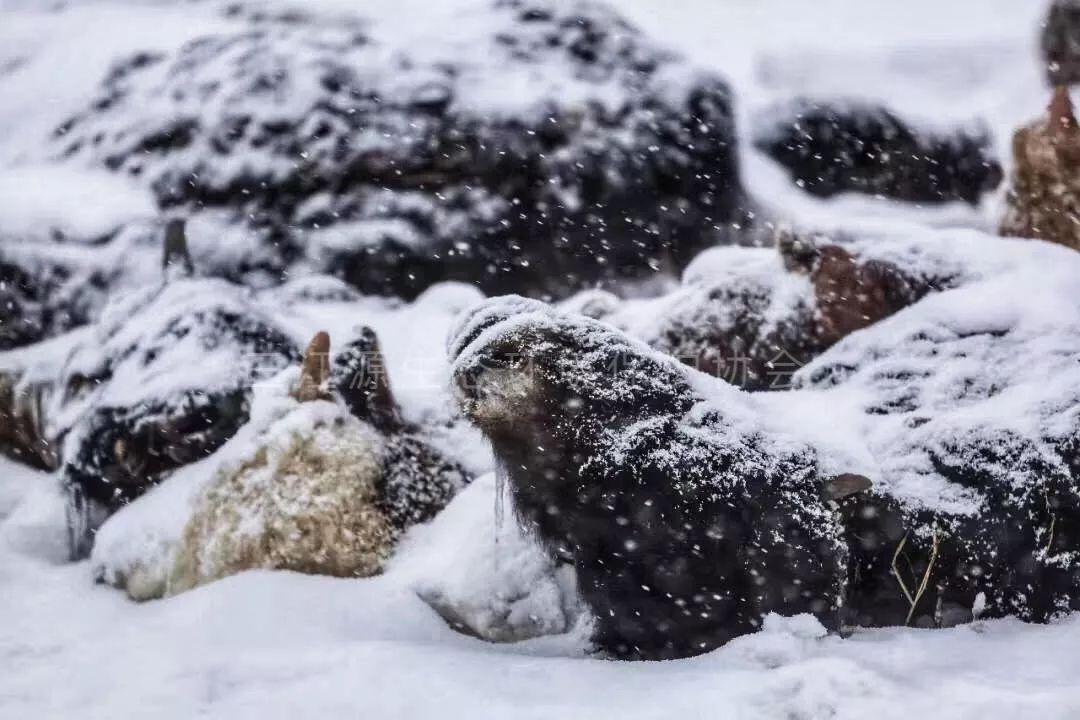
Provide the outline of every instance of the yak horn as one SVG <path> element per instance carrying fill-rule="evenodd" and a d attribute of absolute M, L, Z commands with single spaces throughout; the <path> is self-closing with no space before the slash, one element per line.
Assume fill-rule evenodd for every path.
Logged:
<path fill-rule="evenodd" d="M 304 354 L 300 379 L 293 396 L 299 401 L 304 402 L 330 398 L 327 388 L 327 382 L 330 372 L 329 364 L 330 342 L 330 336 L 324 331 L 320 331 L 313 337 Z"/>

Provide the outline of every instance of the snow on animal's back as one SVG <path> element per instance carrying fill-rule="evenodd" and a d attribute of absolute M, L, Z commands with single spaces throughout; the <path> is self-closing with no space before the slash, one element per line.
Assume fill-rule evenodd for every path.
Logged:
<path fill-rule="evenodd" d="M 875 459 L 874 485 L 912 507 L 963 513 L 979 512 L 992 488 L 964 487 L 948 476 L 950 464 L 992 462 L 989 456 L 963 455 L 997 447 L 1001 452 L 991 473 L 1014 492 L 1030 492 L 1042 481 L 1035 468 L 1042 463 L 1055 473 L 1075 474 L 1075 445 L 1080 426 L 1080 308 L 1075 289 L 1080 286 L 1080 255 L 1042 242 L 984 239 L 984 252 L 991 260 L 987 265 L 1009 265 L 1009 270 L 990 272 L 927 298 L 877 325 L 850 336 L 796 374 L 796 385 L 855 421 L 847 430 L 863 444 L 862 451 Z"/>

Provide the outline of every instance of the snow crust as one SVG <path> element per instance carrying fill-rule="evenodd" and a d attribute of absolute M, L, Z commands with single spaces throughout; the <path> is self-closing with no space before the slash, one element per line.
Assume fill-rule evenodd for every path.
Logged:
<path fill-rule="evenodd" d="M 946 630 L 891 629 L 859 632 L 846 639 L 825 636 L 813 618 L 769 618 L 760 633 L 738 639 L 706 657 L 666 663 L 619 663 L 583 658 L 583 638 L 576 633 L 496 646 L 453 632 L 416 593 L 401 571 L 362 581 L 265 572 L 246 573 L 158 603 L 135 606 L 111 589 L 90 585 L 87 565 L 53 565 L 41 556 L 38 542 L 20 550 L 17 542 L 36 505 L 61 510 L 46 478 L 6 464 L 0 466 L 0 484 L 18 481 L 23 489 L 20 506 L 0 524 L 0 584 L 19 591 L 0 593 L 0 610 L 9 621 L 0 625 L 0 653 L 12 660 L 0 684 L 0 708 L 6 716 L 106 718 L 152 712 L 161 717 L 292 717 L 313 712 L 325 717 L 352 717 L 360 710 L 383 717 L 550 717 L 551 712 L 580 719 L 616 712 L 628 717 L 711 713 L 759 718 L 883 717 L 980 718 L 1042 717 L 1067 720 L 1080 711 L 1080 697 L 1075 684 L 1080 624 L 1075 616 L 1048 626 L 1030 626 L 1010 620 L 982 622 Z M 491 508 L 484 501 L 456 521 L 459 534 Z M 448 573 L 462 568 L 456 563 L 442 565 Z M 468 491 L 454 501 L 469 505 Z"/>

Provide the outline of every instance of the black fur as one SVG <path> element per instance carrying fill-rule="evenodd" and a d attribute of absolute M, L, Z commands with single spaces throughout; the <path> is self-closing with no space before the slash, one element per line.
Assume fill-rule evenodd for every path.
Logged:
<path fill-rule="evenodd" d="M 466 411 L 489 436 L 501 466 L 510 478 L 516 512 L 535 526 L 542 542 L 555 555 L 575 564 L 580 592 L 596 616 L 595 642 L 600 649 L 619 658 L 671 659 L 706 652 L 758 627 L 765 613 L 815 613 L 829 628 L 838 629 L 845 561 L 839 525 L 827 511 L 809 447 L 776 455 L 765 436 L 732 428 L 718 407 L 693 420 L 688 414 L 700 399 L 677 364 L 662 361 L 601 325 L 556 317 L 537 308 L 537 318 L 487 342 L 471 344 L 469 339 L 503 318 L 497 313 L 481 317 L 455 343 L 455 377 Z M 538 385 L 527 397 L 507 398 L 507 415 L 487 417 L 478 404 L 489 402 L 485 383 L 495 373 L 527 373 Z"/>
<path fill-rule="evenodd" d="M 456 494 L 473 479 L 461 466 L 446 457 L 432 446 L 419 434 L 403 432 L 388 436 L 382 477 L 377 487 L 376 505 L 396 531 L 403 531 L 414 525 L 429 521 L 450 502 Z"/>
<path fill-rule="evenodd" d="M 990 139 L 986 131 L 959 129 L 949 134 L 917 130 L 886 107 L 850 102 L 833 104 L 798 101 L 790 108 L 774 109 L 769 113 L 777 118 L 761 125 L 754 144 L 787 169 L 801 188 L 816 196 L 829 197 L 844 192 L 857 192 L 910 202 L 936 203 L 958 200 L 977 205 L 982 195 L 997 187 L 1003 176 L 1000 164 L 993 158 Z"/>
<path fill-rule="evenodd" d="M 1054 0 L 1051 4 L 1044 22 L 1040 39 L 1040 47 L 1045 64 L 1046 80 L 1051 86 L 1072 85 L 1080 81 L 1080 4 L 1073 0 Z"/>
<path fill-rule="evenodd" d="M 58 152 L 89 159 L 143 180 L 162 207 L 217 208 L 229 212 L 258 238 L 261 268 L 277 278 L 302 259 L 346 280 L 364 293 L 413 298 L 438 280 L 466 280 L 489 291 L 565 295 L 585 285 L 642 277 L 683 264 L 717 239 L 719 229 L 744 220 L 731 90 L 719 76 L 697 73 L 677 90 L 667 81 L 672 67 L 689 74 L 686 61 L 662 49 L 612 11 L 596 3 L 552 4 L 527 0 L 491 2 L 490 29 L 471 39 L 491 57 L 490 65 L 435 62 L 405 52 L 392 66 L 378 67 L 379 27 L 302 13 L 288 19 L 237 9 L 237 30 L 198 38 L 169 55 L 139 52 L 117 63 L 103 80 L 94 99 L 54 131 Z M 502 70 L 552 63 L 606 99 L 616 87 L 625 101 L 564 102 L 557 93 L 546 93 L 537 112 L 492 113 L 471 103 L 469 86 L 487 72 L 491 86 L 499 85 Z M 339 223 L 353 223 L 355 242 L 317 249 L 321 230 Z M 229 107 L 222 117 L 192 116 L 191 97 Z M 159 113 L 147 100 L 152 97 L 171 104 Z M 251 159 L 243 166 L 218 160 L 229 156 Z"/>
<path fill-rule="evenodd" d="M 769 432 L 751 398 L 663 359 L 595 321 L 560 316 L 538 304 L 504 298 L 491 301 L 466 320 L 450 344 L 463 411 L 484 430 L 511 485 L 515 507 L 553 554 L 575 564 L 580 592 L 596 618 L 596 646 L 615 657 L 659 659 L 697 654 L 757 627 L 766 613 L 812 613 L 830 630 L 846 625 L 948 625 L 970 619 L 977 609 L 986 617 L 1013 615 L 1037 622 L 1080 606 L 1080 495 L 1075 464 L 1075 439 L 1060 446 L 1074 466 L 1048 461 L 1025 441 L 988 441 L 976 434 L 937 446 L 932 454 L 940 476 L 986 498 L 977 514 L 911 507 L 877 487 L 832 503 L 825 495 L 814 447 Z M 705 401 L 699 383 L 717 383 L 717 396 Z"/>
<path fill-rule="evenodd" d="M 229 303 L 251 303 L 245 292 L 220 281 L 196 281 L 179 282 L 160 291 L 165 295 L 148 296 L 148 309 L 132 308 L 134 315 L 104 330 L 106 352 L 90 377 L 65 367 L 63 379 L 52 392 L 62 396 L 61 405 L 82 403 L 84 394 L 105 391 L 105 402 L 90 400 L 87 412 L 67 432 L 61 477 L 68 491 L 73 559 L 88 555 L 98 526 L 111 514 L 166 478 L 172 471 L 210 455 L 232 437 L 248 419 L 250 386 L 265 373 L 299 361 L 299 352 L 290 338 L 251 307 L 251 312 L 241 313 L 242 305 L 229 307 Z M 229 385 L 198 390 L 184 390 L 130 405 L 108 404 L 108 390 L 158 375 L 158 364 L 174 362 L 169 353 L 192 335 L 205 351 L 227 347 L 235 359 Z M 111 336 L 124 336 L 129 322 L 138 329 L 145 322 L 156 323 L 161 312 L 176 313 L 155 333 L 135 334 L 131 343 L 112 343 Z M 224 302 L 193 310 L 183 307 L 162 307 L 173 297 L 180 304 L 199 292 L 220 293 Z M 126 372 L 116 371 L 122 362 Z M 95 336 L 89 342 L 103 342 Z"/>
<path fill-rule="evenodd" d="M 375 332 L 370 327 L 362 327 L 356 339 L 346 344 L 332 361 L 332 383 L 338 396 L 354 416 L 369 424 L 384 436 L 386 444 L 382 475 L 377 487 L 376 505 L 386 517 L 394 530 L 403 531 L 416 524 L 428 521 L 447 505 L 457 492 L 471 481 L 471 477 L 462 467 L 445 456 L 428 442 L 420 428 L 403 420 L 391 390 L 384 358 Z"/>

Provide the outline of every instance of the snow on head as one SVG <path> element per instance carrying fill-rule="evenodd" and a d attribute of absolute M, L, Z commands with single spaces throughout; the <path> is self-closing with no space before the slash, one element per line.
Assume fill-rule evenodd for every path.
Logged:
<path fill-rule="evenodd" d="M 958 478 L 947 457 L 978 439 L 983 452 L 1019 443 L 1052 467 L 1062 467 L 1060 442 L 1077 432 L 1076 413 L 1080 395 L 1080 313 L 1071 298 L 1080 279 L 1080 257 L 1036 242 L 1025 245 L 982 237 L 986 254 L 1007 253 L 1014 257 L 1011 270 L 927 298 L 895 316 L 849 338 L 799 372 L 796 382 L 808 388 L 837 388 L 835 393 L 853 397 L 864 414 L 858 431 L 880 462 L 878 485 L 912 504 L 971 512 L 984 507 L 992 496 Z M 1016 455 L 1014 467 L 997 480 L 1032 490 L 1044 481 Z M 1038 256 L 1047 254 L 1052 263 L 1044 264 Z"/>

